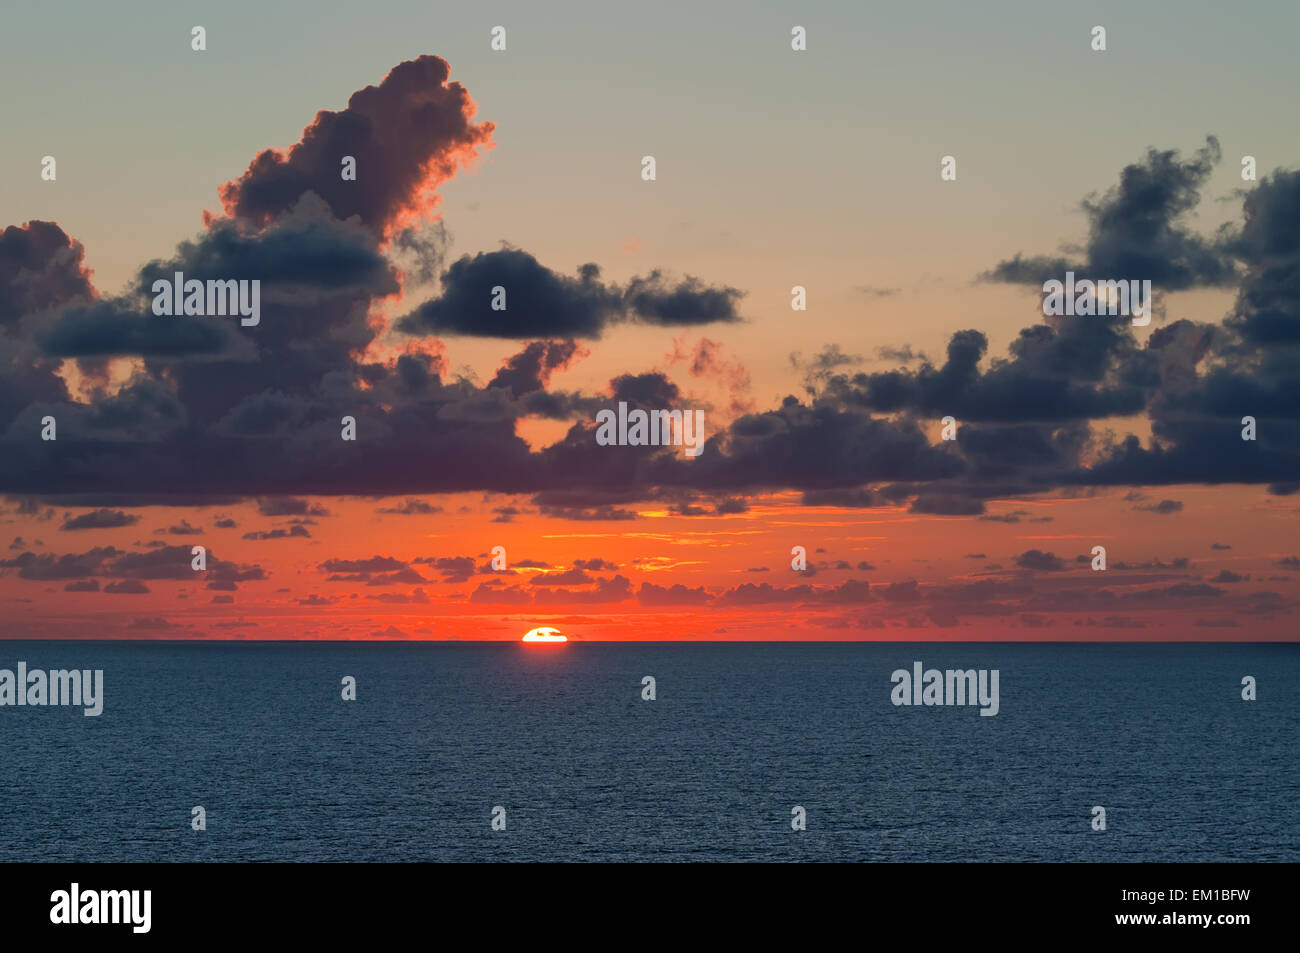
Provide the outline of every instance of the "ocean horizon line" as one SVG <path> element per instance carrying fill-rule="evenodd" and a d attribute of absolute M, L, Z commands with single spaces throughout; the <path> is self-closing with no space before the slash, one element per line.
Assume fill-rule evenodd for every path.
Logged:
<path fill-rule="evenodd" d="M 613 645 L 742 645 L 803 645 L 900 644 L 935 645 L 1157 645 L 1220 645 L 1225 647 L 1255 645 L 1300 645 L 1298 639 L 1264 639 L 1229 641 L 1218 639 L 1068 639 L 1052 640 L 1030 639 L 811 639 L 610 639 L 570 637 L 569 641 L 550 645 L 594 644 Z M 528 644 L 519 639 L 460 638 L 448 639 L 337 638 L 270 639 L 262 638 L 200 637 L 179 639 L 103 638 L 85 638 L 65 637 L 52 638 L 0 636 L 0 643 L 66 644 L 73 643 L 158 645 L 213 644 L 352 644 L 390 644 L 397 645 L 420 644 Z"/>

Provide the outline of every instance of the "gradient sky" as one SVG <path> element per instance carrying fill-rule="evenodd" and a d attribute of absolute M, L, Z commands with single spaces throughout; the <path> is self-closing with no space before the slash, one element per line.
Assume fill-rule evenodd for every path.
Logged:
<path fill-rule="evenodd" d="M 0 41 L 5 147 L 0 153 L 0 228 L 50 221 L 82 246 L 92 292 L 69 285 L 11 317 L 3 356 L 15 370 L 0 412 L 5 450 L 0 637 L 516 638 L 533 625 L 554 624 L 574 638 L 1295 638 L 1296 500 L 1295 330 L 1259 336 L 1239 305 L 1300 321 L 1296 288 L 1251 295 L 1298 248 L 1294 172 L 1300 141 L 1294 120 L 1296 7 L 1289 3 L 1083 4 L 651 4 L 326 4 L 236 3 L 6 4 Z M 562 277 L 593 261 L 611 287 L 655 271 L 738 292 L 735 319 L 612 323 L 543 375 L 545 390 L 573 397 L 568 416 L 511 411 L 507 424 L 535 453 L 505 464 L 548 471 L 512 494 L 463 459 L 436 455 L 387 494 L 353 471 L 313 488 L 269 471 L 171 494 L 130 473 L 133 440 L 174 449 L 176 475 L 205 437 L 200 426 L 274 384 L 256 376 L 229 383 L 221 413 L 191 394 L 178 399 L 195 430 L 176 440 L 132 426 L 84 452 L 114 395 L 178 387 L 175 366 L 39 343 L 70 308 L 132 296 L 142 267 L 207 234 L 203 214 L 223 215 L 218 192 L 266 148 L 289 149 L 320 110 L 344 110 L 351 95 L 426 53 L 445 59 L 492 130 L 492 147 L 441 184 L 435 276 L 462 256 L 518 248 Z M 978 367 L 987 374 L 1023 329 L 1045 325 L 1034 283 L 995 269 L 1012 260 L 1133 261 L 1135 231 L 1116 227 L 1091 245 L 1087 196 L 1105 205 L 1126 169 L 1153 169 L 1146 150 L 1176 150 L 1166 174 L 1192 179 L 1193 207 L 1164 216 L 1172 242 L 1150 253 L 1180 272 L 1194 243 L 1237 273 L 1155 281 L 1165 313 L 1148 328 L 1124 329 L 1141 355 L 1122 353 L 1088 386 L 1143 388 L 1145 408 L 1049 418 L 1024 397 L 1025 415 L 962 416 L 977 400 L 941 411 L 925 400 L 865 408 L 852 376 L 944 367 L 954 333 L 974 328 L 988 339 Z M 939 446 L 938 417 L 948 411 L 988 441 L 961 473 L 933 482 L 922 465 L 851 481 L 829 460 L 820 480 L 812 437 L 754 452 L 812 454 L 794 478 L 689 477 L 689 465 L 653 467 L 579 506 L 554 496 L 572 467 L 541 452 L 580 423 L 620 375 L 656 374 L 677 387 L 677 406 L 706 408 L 709 434 L 747 439 L 788 399 L 849 417 L 868 410 L 890 430 L 853 432 L 857 457 L 878 461 L 899 434 Z M 475 420 L 502 365 L 535 341 L 567 339 L 539 321 L 534 335 L 398 334 L 393 322 L 448 290 L 414 275 L 413 260 L 377 244 L 403 270 L 402 294 L 370 293 L 364 360 L 389 365 L 414 346 L 446 385 L 463 376 L 465 392 L 436 413 L 401 418 L 402 438 L 420 444 L 409 423 Z M 24 370 L 55 358 L 68 389 L 56 461 L 32 426 L 53 405 Z M 1270 457 L 1233 468 L 1234 440 L 1242 413 L 1260 416 Z M 1255 231 L 1244 230 L 1240 156 L 1255 155 L 1264 191 Z M 335 413 L 339 386 L 320 379 L 289 395 L 310 404 L 313 434 Z M 1091 483 L 1078 473 L 1111 458 L 1130 432 L 1152 456 Z M 165 561 L 198 542 L 229 568 L 197 580 Z M 1109 549 L 1106 574 L 1075 561 L 1097 544 Z M 399 413 L 378 398 L 368 440 Z M 789 569 L 793 545 L 807 547 L 812 574 Z M 1222 158 L 1189 173 L 1210 135 Z M 506 546 L 511 574 L 486 568 L 495 545 Z M 957 156 L 958 181 L 939 181 L 939 158 Z M 790 312 L 793 284 L 808 287 L 809 311 Z M 791 25 L 808 28 L 808 52 L 790 51 Z M 1107 26 L 1108 51 L 1088 49 L 1093 24 Z M 489 50 L 490 27 L 507 27 L 507 52 Z M 58 181 L 40 181 L 41 156 L 57 157 Z M 643 154 L 657 157 L 658 181 L 640 181 Z M 0 278 L 31 285 L 31 259 Z M 190 50 L 189 29 L 205 26 L 208 50 Z M 1161 377 L 1132 383 L 1145 354 Z M 1036 374 L 1074 373 L 1027 357 Z M 431 471 L 461 467 L 464 479 L 441 481 Z M 1166 328 L 1158 361 L 1147 343 Z"/>

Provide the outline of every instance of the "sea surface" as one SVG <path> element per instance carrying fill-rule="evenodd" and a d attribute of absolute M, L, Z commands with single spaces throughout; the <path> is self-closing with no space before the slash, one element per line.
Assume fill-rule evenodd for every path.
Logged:
<path fill-rule="evenodd" d="M 104 643 L 0 642 L 0 667 L 104 669 L 104 714 L 86 718 L 79 708 L 0 707 L 0 861 L 683 861 L 1300 861 L 1300 645 L 813 643 L 575 643 L 535 646 L 511 643 Z M 998 669 L 1001 711 L 988 718 L 972 707 L 894 707 L 890 674 L 919 660 L 929 668 Z M 1241 700 L 1245 675 L 1258 679 L 1258 701 Z M 356 677 L 357 700 L 341 699 L 342 677 Z M 192 807 L 205 807 L 207 830 L 191 830 Z M 1092 830 L 1093 806 L 1106 807 L 1106 831 Z M 642 700 L 642 678 L 655 677 L 656 700 Z M 806 810 L 807 830 L 791 829 L 794 807 Z M 491 828 L 497 806 L 505 808 L 506 830 Z"/>

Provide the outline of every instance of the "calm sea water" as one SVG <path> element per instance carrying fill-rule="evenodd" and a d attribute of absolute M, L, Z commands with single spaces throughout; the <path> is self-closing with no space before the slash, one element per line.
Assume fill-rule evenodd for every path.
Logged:
<path fill-rule="evenodd" d="M 746 644 L 209 644 L 0 642 L 0 668 L 103 668 L 106 703 L 98 719 L 69 708 L 0 708 L 0 860 L 134 861 L 371 860 L 1300 860 L 1300 645 Z M 999 668 L 1001 712 L 981 718 L 976 707 L 893 707 L 890 673 L 917 660 L 931 668 Z M 1259 679 L 1258 702 L 1239 698 L 1243 675 Z M 1108 808 L 1106 832 L 1089 828 L 1094 804 Z M 356 702 L 339 697 L 344 675 L 358 679 Z M 190 830 L 194 805 L 206 807 L 208 830 Z M 795 804 L 807 809 L 807 831 L 790 829 Z M 640 699 L 645 674 L 657 678 L 657 700 Z M 491 830 L 491 812 L 506 807 L 507 830 Z"/>

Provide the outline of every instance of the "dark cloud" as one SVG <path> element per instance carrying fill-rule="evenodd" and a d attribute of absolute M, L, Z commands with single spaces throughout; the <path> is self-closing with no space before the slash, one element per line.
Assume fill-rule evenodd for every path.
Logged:
<path fill-rule="evenodd" d="M 738 606 L 786 603 L 791 604 L 813 603 L 832 604 L 852 604 L 872 601 L 869 582 L 850 580 L 838 586 L 816 586 L 805 584 L 786 587 L 779 587 L 766 583 L 757 584 L 743 583 L 720 594 L 716 599 L 720 605 Z"/>
<path fill-rule="evenodd" d="M 1126 166 L 1121 172 L 1119 184 L 1100 197 L 1088 196 L 1080 206 L 1088 218 L 1089 235 L 1082 260 L 1074 261 L 1057 256 L 1016 257 L 1000 263 L 984 276 L 991 280 L 1039 285 L 1051 278 L 1062 279 L 1068 269 L 1085 278 L 1150 280 L 1157 291 L 1172 291 L 1207 285 L 1222 285 L 1233 279 L 1236 269 L 1221 242 L 1192 233 L 1186 221 L 1200 201 L 1200 193 L 1222 153 L 1217 139 L 1212 135 L 1192 157 L 1183 161 L 1176 150 L 1149 149 L 1143 161 Z"/>
<path fill-rule="evenodd" d="M 577 506 L 541 506 L 538 511 L 543 515 L 553 518 L 583 522 L 622 521 L 636 520 L 635 512 L 610 506 L 583 507 Z"/>
<path fill-rule="evenodd" d="M 163 617 L 138 617 L 133 619 L 127 628 L 131 630 L 157 631 L 177 629 L 181 627 Z"/>
<path fill-rule="evenodd" d="M 408 563 L 393 557 L 376 555 L 365 559 L 354 559 L 350 560 L 333 558 L 320 563 L 318 567 L 322 572 L 338 574 L 343 573 L 364 573 L 389 572 L 410 568 Z"/>
<path fill-rule="evenodd" d="M 431 210 L 435 202 L 433 191 L 482 150 L 490 148 L 494 124 L 471 122 L 476 108 L 462 84 L 448 81 L 450 66 L 440 57 L 425 55 L 395 66 L 378 86 L 368 86 L 350 96 L 347 108 L 339 112 L 321 111 L 286 154 L 270 148 L 257 156 L 242 177 L 220 188 L 221 200 L 227 214 L 263 225 L 292 206 L 309 190 L 324 199 L 337 219 L 356 216 L 377 234 L 384 234 Z M 340 173 L 344 155 L 356 158 L 356 181 L 345 181 Z"/>
<path fill-rule="evenodd" d="M 377 513 L 386 514 L 409 515 L 430 515 L 443 512 L 443 507 L 431 504 L 425 501 L 416 499 L 407 499 L 403 503 L 388 507 L 383 507 L 376 509 Z"/>
<path fill-rule="evenodd" d="M 864 488 L 849 488 L 845 489 L 819 490 L 805 491 L 802 495 L 802 503 L 807 506 L 829 506 L 847 508 L 872 508 L 889 505 L 889 501 L 884 499 L 871 490 Z"/>
<path fill-rule="evenodd" d="M 259 541 L 274 540 L 290 538 L 311 538 L 311 532 L 301 525 L 296 525 L 287 529 L 283 528 L 276 528 L 265 531 L 251 531 L 244 534 L 242 538 L 246 540 Z"/>
<path fill-rule="evenodd" d="M 624 291 L 623 298 L 626 309 L 644 323 L 668 326 L 688 326 L 711 322 L 734 322 L 741 319 L 735 307 L 744 293 L 734 288 L 707 286 L 698 279 L 689 275 L 675 285 L 657 270 L 644 277 L 632 279 Z"/>
<path fill-rule="evenodd" d="M 946 363 L 938 368 L 925 361 L 917 369 L 831 376 L 818 398 L 818 404 L 888 413 L 905 410 L 937 418 L 950 415 L 962 421 L 1065 421 L 1137 413 L 1145 406 L 1148 390 L 1158 382 L 1149 371 L 1150 360 L 1141 355 L 1131 337 L 1116 325 L 1096 321 L 1027 327 L 1011 345 L 1012 361 L 998 361 L 985 372 L 978 366 L 987 349 L 987 337 L 976 329 L 957 332 L 949 341 Z M 1027 437 L 1026 429 L 1008 433 L 1013 440 Z"/>
<path fill-rule="evenodd" d="M 407 594 L 399 593 L 386 593 L 367 595 L 365 598 L 387 604 L 414 604 L 425 605 L 430 604 L 431 600 L 422 588 L 417 587 Z"/>
<path fill-rule="evenodd" d="M 1279 170 L 1262 178 L 1244 198 L 1244 223 L 1223 241 L 1224 248 L 1241 262 L 1241 281 L 1232 311 L 1221 326 L 1210 327 L 1179 321 L 1153 334 L 1148 347 L 1162 364 L 1163 385 L 1148 406 L 1155 440 L 1147 448 L 1131 436 L 1114 443 L 1088 471 L 1071 474 L 1071 482 L 1164 484 L 1181 483 L 1264 483 L 1283 489 L 1300 481 L 1300 391 L 1293 385 L 1300 369 L 1300 229 L 1295 212 L 1300 206 L 1300 172 Z M 1254 441 L 1242 441 L 1243 416 L 1256 417 L 1258 433 Z"/>
<path fill-rule="evenodd" d="M 1165 499 L 1154 504 L 1138 506 L 1134 509 L 1166 515 L 1183 511 L 1183 503 L 1179 500 Z"/>
<path fill-rule="evenodd" d="M 1051 552 L 1046 552 L 1036 549 L 1031 549 L 1016 556 L 1016 564 L 1021 568 L 1038 571 L 1060 571 L 1066 568 L 1065 561 Z"/>
<path fill-rule="evenodd" d="M 432 282 L 442 270 L 451 239 L 442 221 L 434 221 L 402 229 L 393 235 L 389 250 L 408 278 L 408 287 L 421 286 Z"/>
<path fill-rule="evenodd" d="M 36 313 L 78 299 L 92 299 L 94 295 L 89 272 L 84 266 L 84 247 L 54 223 L 34 220 L 19 226 L 9 226 L 0 231 L 0 326 L 12 325 L 25 315 Z"/>
<path fill-rule="evenodd" d="M 44 353 L 53 357 L 103 357 L 127 355 L 148 355 L 158 357 L 171 357 L 183 355 L 215 355 L 234 347 L 228 324 L 216 324 L 203 319 L 179 320 L 175 318 L 154 316 L 140 303 L 113 298 L 62 310 L 36 337 Z"/>
<path fill-rule="evenodd" d="M 493 586 L 485 583 L 478 586 L 470 596 L 470 602 L 478 604 L 493 604 L 524 605 L 531 602 L 530 594 L 518 587 L 504 588 Z"/>
<path fill-rule="evenodd" d="M 882 595 L 885 600 L 892 603 L 912 603 L 920 600 L 921 595 L 917 581 L 913 579 L 893 583 L 883 588 Z"/>
<path fill-rule="evenodd" d="M 35 406 L 49 408 L 69 401 L 67 386 L 58 374 L 60 362 L 42 353 L 30 338 L 31 328 L 46 320 L 44 316 L 51 309 L 82 304 L 95 296 L 83 263 L 84 249 L 53 222 L 31 221 L 22 226 L 9 226 L 0 232 L 0 435 L 25 410 Z M 32 413 L 31 424 L 36 425 L 40 418 Z"/>
<path fill-rule="evenodd" d="M 607 560 L 599 558 L 594 558 L 590 559 L 576 559 L 572 562 L 576 568 L 592 571 L 614 571 L 618 569 L 618 565 Z M 525 562 L 516 562 L 515 566 L 524 566 Z"/>
<path fill-rule="evenodd" d="M 596 579 L 580 568 L 575 567 L 569 570 L 558 572 L 540 573 L 532 579 L 532 585 L 553 586 L 578 586 L 594 583 Z"/>
<path fill-rule="evenodd" d="M 740 417 L 721 438 L 711 436 L 702 454 L 687 466 L 670 457 L 657 462 L 650 472 L 681 473 L 681 483 L 704 488 L 732 489 L 774 487 L 795 488 L 805 491 L 857 487 L 869 480 L 932 480 L 957 475 L 965 468 L 960 458 L 931 446 L 913 421 L 878 419 L 862 413 L 847 413 L 826 405 L 807 406 L 788 396 L 778 410 Z"/>
<path fill-rule="evenodd" d="M 388 573 L 366 574 L 359 574 L 330 577 L 330 581 L 364 582 L 368 586 L 373 587 L 403 584 L 419 584 L 429 582 L 418 571 L 408 568 Z"/>
<path fill-rule="evenodd" d="M 448 583 L 463 583 L 478 572 L 475 560 L 471 557 L 464 557 L 423 557 L 413 560 L 417 564 L 427 564 L 442 575 L 442 581 Z"/>
<path fill-rule="evenodd" d="M 690 503 L 677 503 L 672 506 L 671 510 L 674 514 L 688 517 L 710 515 L 711 511 L 701 506 Z"/>
<path fill-rule="evenodd" d="M 185 358 L 195 364 L 232 362 L 257 366 L 267 353 L 321 321 L 353 324 L 354 343 L 373 333 L 361 318 L 346 310 L 346 303 L 360 296 L 391 294 L 398 290 L 395 274 L 369 234 L 359 226 L 334 220 L 315 197 L 310 195 L 273 227 L 260 232 L 230 221 L 219 221 L 196 240 L 181 243 L 172 259 L 151 261 L 140 270 L 129 293 L 114 298 L 70 305 L 43 320 L 35 338 L 45 353 L 54 356 L 98 357 L 136 354 L 169 364 Z M 178 271 L 187 278 L 257 280 L 261 282 L 260 323 L 254 327 L 242 327 L 237 316 L 157 316 L 152 313 L 153 285 L 157 279 L 172 280 Z M 290 368 L 307 360 L 313 351 L 331 351 L 346 359 L 347 349 L 335 351 L 343 341 L 318 341 L 302 355 L 281 355 Z M 337 315 L 323 306 L 332 302 Z M 251 368 L 239 369 L 246 378 Z"/>
<path fill-rule="evenodd" d="M 1191 564 L 1187 557 L 1175 557 L 1171 562 L 1167 563 L 1157 558 L 1149 561 L 1138 563 L 1131 563 L 1124 561 L 1118 561 L 1111 564 L 1111 570 L 1135 571 L 1142 570 L 1182 570 L 1190 568 Z M 1091 559 L 1086 555 L 1076 556 L 1076 561 L 1082 563 L 1090 563 Z"/>
<path fill-rule="evenodd" d="M 0 569 L 16 569 L 19 578 L 31 580 L 54 580 L 77 579 L 98 575 L 106 560 L 123 555 L 122 551 L 112 546 L 94 548 L 85 553 L 57 555 L 48 553 L 38 555 L 27 550 L 11 560 L 0 560 Z"/>
<path fill-rule="evenodd" d="M 635 596 L 641 605 L 649 607 L 659 607 L 709 604 L 714 597 L 703 587 L 687 587 L 681 584 L 665 587 L 643 581 Z"/>
<path fill-rule="evenodd" d="M 555 371 L 567 367 L 579 350 L 574 340 L 543 340 L 530 342 L 521 352 L 509 358 L 489 383 L 488 387 L 505 387 L 517 398 L 523 395 L 545 389 Z"/>
<path fill-rule="evenodd" d="M 208 581 L 224 580 L 234 582 L 266 579 L 266 572 L 258 564 L 241 564 L 219 559 L 213 549 L 206 550 L 206 571 L 195 571 L 192 567 L 193 556 L 191 547 L 186 545 L 156 547 L 145 552 L 118 554 L 98 573 L 109 577 L 175 581 L 201 579 Z"/>
<path fill-rule="evenodd" d="M 1028 515 L 1026 511 L 1016 511 L 1011 513 L 999 514 L 986 514 L 980 517 L 980 521 L 997 522 L 1011 524 L 1019 523 L 1023 517 Z"/>
<path fill-rule="evenodd" d="M 574 604 L 601 604 L 625 601 L 633 597 L 630 580 L 620 574 L 610 578 L 597 580 L 595 588 L 590 590 L 574 589 L 560 591 L 542 588 L 537 590 L 534 595 L 534 603 L 540 606 L 549 605 L 558 606 Z"/>
<path fill-rule="evenodd" d="M 1300 482 L 1300 352 L 1287 329 L 1300 324 L 1300 172 L 1266 175 L 1245 197 L 1245 221 L 1214 241 L 1213 253 L 1232 257 L 1243 284 L 1223 325 L 1174 322 L 1138 340 L 1123 322 L 1071 321 L 1022 329 L 1001 356 L 979 330 L 957 330 L 942 362 L 907 361 L 907 368 L 859 373 L 860 358 L 829 348 L 809 364 L 797 363 L 809 376 L 803 397 L 785 396 L 772 409 L 706 417 L 704 453 L 686 459 L 679 448 L 598 447 L 594 440 L 594 412 L 618 401 L 651 409 L 681 407 L 692 398 L 662 371 L 620 373 L 603 393 L 551 392 L 550 377 L 581 355 L 575 342 L 618 322 L 734 321 L 737 292 L 654 273 L 621 286 L 603 281 L 593 265 L 568 278 L 552 273 L 525 252 L 507 248 L 454 262 L 445 272 L 440 296 L 416 313 L 421 333 L 442 328 L 529 338 L 486 385 L 449 374 L 438 341 L 405 341 L 407 351 L 392 358 L 373 358 L 379 304 L 403 289 L 380 238 L 417 205 L 412 186 L 431 156 L 457 157 L 434 172 L 434 181 L 464 159 L 467 102 L 436 67 L 400 68 L 341 113 L 327 113 L 285 158 L 261 156 L 228 191 L 231 217 L 217 220 L 168 259 L 147 263 L 121 297 L 95 300 L 73 241 L 61 232 L 27 226 L 0 252 L 0 290 L 23 311 L 0 337 L 0 491 L 65 507 L 220 504 L 356 494 L 407 500 L 401 515 L 426 512 L 421 495 L 482 491 L 528 495 L 540 515 L 577 521 L 633 521 L 642 502 L 716 515 L 744 512 L 746 495 L 795 491 L 808 506 L 908 506 L 920 513 L 982 515 L 987 500 L 1023 497 L 1060 486 L 1247 481 L 1279 492 Z M 1212 161 L 1212 149 L 1186 162 L 1155 152 L 1123 174 L 1113 193 L 1087 202 L 1095 226 L 1088 265 L 1135 258 L 1134 236 L 1154 236 L 1151 251 L 1175 282 L 1209 283 L 1219 278 L 1184 223 Z M 262 324 L 248 329 L 229 319 L 171 319 L 154 331 L 148 317 L 148 280 L 183 270 L 187 276 L 230 275 L 264 280 Z M 139 369 L 121 387 L 93 381 L 85 401 L 71 400 L 45 343 L 73 356 L 133 352 Z M 338 138 L 362 120 L 387 123 L 356 141 L 390 144 L 397 152 L 360 161 L 358 183 L 337 180 Z M 534 453 L 519 435 L 519 422 L 529 416 L 567 422 L 565 436 Z M 1149 414 L 1154 440 L 1112 436 L 1097 423 Z M 354 205 L 334 189 L 364 182 L 368 169 L 401 166 Z M 433 124 L 450 113 L 451 131 L 411 133 L 418 142 L 398 143 L 404 123 L 426 113 Z M 72 570 L 26 551 L 5 566 L 30 575 Z M 251 539 L 306 538 L 303 523 L 249 534 Z M 509 310 L 484 311 L 491 301 L 483 286 L 509 286 Z M 169 336 L 200 326 L 215 337 L 179 348 Z M 937 441 L 939 418 L 951 414 L 959 420 L 957 441 Z M 1257 441 L 1241 441 L 1239 418 L 1251 412 L 1260 420 Z M 40 418 L 50 412 L 58 418 L 59 440 L 39 441 Z M 343 416 L 356 420 L 357 441 L 339 439 Z M 494 276 L 515 268 L 520 286 Z M 507 519 L 519 507 L 497 506 L 493 515 Z"/>
<path fill-rule="evenodd" d="M 140 516 L 117 510 L 100 509 L 65 519 L 59 530 L 68 531 L 95 529 L 116 528 L 133 525 L 139 521 Z"/>
<path fill-rule="evenodd" d="M 981 500 L 962 497 L 934 494 L 920 495 L 914 500 L 910 508 L 910 512 L 927 514 L 956 516 L 981 514 L 984 510 L 984 504 Z"/>
<path fill-rule="evenodd" d="M 258 500 L 258 511 L 261 515 L 273 517 L 292 516 L 316 516 L 325 517 L 331 515 L 327 508 L 319 504 L 313 504 L 306 500 L 288 497 L 282 498 L 265 498 Z"/>
<path fill-rule="evenodd" d="M 573 278 L 548 269 L 527 252 L 509 247 L 457 259 L 442 276 L 442 293 L 398 321 L 397 328 L 411 334 L 433 334 L 507 338 L 557 337 L 598 339 L 609 324 L 631 320 L 670 327 L 739 321 L 736 305 L 743 293 L 733 288 L 707 286 L 692 276 L 672 285 L 657 271 L 643 278 L 634 278 L 625 288 L 601 281 L 599 266 L 589 263 L 581 266 Z M 496 308 L 498 288 L 505 290 L 505 308 Z"/>
<path fill-rule="evenodd" d="M 1300 225 L 1300 170 L 1279 170 L 1265 176 L 1243 198 L 1243 225 L 1230 239 L 1227 247 L 1247 265 L 1232 315 L 1226 323 L 1251 349 L 1284 347 L 1283 366 L 1294 366 L 1294 346 L 1300 343 Z M 1295 407 L 1294 398 L 1289 406 Z"/>
<path fill-rule="evenodd" d="M 607 288 L 599 279 L 599 267 L 593 264 L 584 265 L 574 279 L 549 270 L 526 252 L 511 248 L 459 258 L 442 276 L 442 294 L 399 321 L 398 328 L 412 334 L 427 333 L 513 338 L 548 336 L 598 338 L 606 323 L 621 315 L 621 299 L 616 289 Z M 505 308 L 497 310 L 492 309 L 497 287 L 505 289 Z"/>

